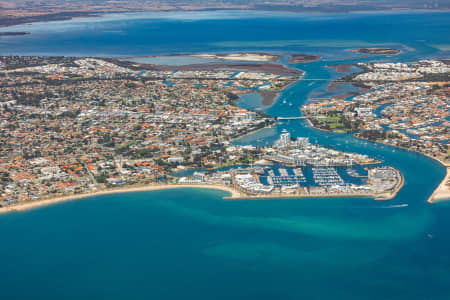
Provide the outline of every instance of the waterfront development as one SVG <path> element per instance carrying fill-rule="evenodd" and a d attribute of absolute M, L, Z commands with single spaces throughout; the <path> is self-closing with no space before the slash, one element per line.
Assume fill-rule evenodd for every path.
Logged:
<path fill-rule="evenodd" d="M 253 157 L 252 162 L 260 166 L 245 168 L 230 169 L 225 171 L 211 172 L 213 174 L 206 174 L 199 172 L 194 172 L 192 176 L 181 178 L 177 183 L 212 184 L 229 186 L 242 193 L 238 198 L 245 199 L 277 198 L 292 197 L 299 198 L 308 197 L 371 196 L 378 200 L 388 200 L 394 198 L 397 193 L 403 185 L 403 178 L 399 171 L 390 167 L 378 167 L 366 168 L 359 173 L 357 169 L 362 169 L 360 165 L 373 164 L 378 164 L 379 162 L 364 155 L 352 153 L 346 153 L 310 144 L 307 138 L 299 138 L 292 140 L 289 132 L 284 131 L 273 147 L 266 147 L 260 148 L 245 146 L 235 146 L 225 149 L 232 154 L 238 149 L 250 150 Z M 342 173 L 348 175 L 345 181 L 341 176 Z M 274 163 L 274 166 L 263 166 L 268 163 Z"/>
<path fill-rule="evenodd" d="M 231 141 L 256 130 L 275 125 L 275 118 L 234 106 L 238 94 L 261 90 L 280 91 L 301 77 L 295 71 L 280 66 L 278 71 L 285 71 L 289 75 L 245 70 L 245 68 L 254 69 L 254 65 L 239 64 L 210 70 L 188 65 L 179 70 L 162 70 L 165 66 L 156 67 L 122 60 L 56 57 L 16 57 L 4 56 L 2 60 L 0 91 L 3 100 L 0 117 L 2 146 L 0 150 L 2 182 L 0 192 L 0 206 L 21 205 L 27 201 L 37 201 L 47 198 L 91 193 L 118 186 L 166 183 L 179 183 L 170 177 L 174 172 L 190 168 L 215 168 L 219 166 L 271 162 L 287 166 L 347 166 L 380 163 L 366 155 L 341 152 L 310 144 L 306 137 L 292 141 L 290 132 L 284 132 L 273 147 L 231 146 Z M 314 180 L 306 190 L 286 176 L 269 178 L 266 185 L 259 183 L 258 177 L 242 179 L 243 174 L 236 175 L 234 169 L 228 172 L 232 182 L 184 179 L 180 183 L 219 184 L 232 186 L 246 195 L 271 197 L 344 195 L 365 196 L 373 195 L 378 199 L 392 199 L 404 181 L 397 170 L 388 176 L 371 175 L 374 170 L 369 170 L 368 185 L 354 185 L 343 181 L 336 173 L 334 178 L 313 168 Z M 231 59 L 267 60 L 270 55 L 234 54 Z M 287 182 L 275 187 L 272 180 Z M 263 70 L 274 69 L 258 65 Z M 247 176 L 253 177 L 254 173 L 250 171 Z"/>
<path fill-rule="evenodd" d="M 313 125 L 321 129 L 339 132 L 353 131 L 354 136 L 423 153 L 437 160 L 445 166 L 450 167 L 450 150 L 448 146 L 449 137 L 450 97 L 450 66 L 447 60 L 438 61 L 434 60 L 428 60 L 409 63 L 359 63 L 355 65 L 365 71 L 350 75 L 343 80 L 365 88 L 365 92 L 349 99 L 335 99 L 315 101 L 301 108 Z M 444 187 L 448 185 L 448 180 L 446 176 L 438 190 L 427 201 L 432 202 L 436 199 L 445 199 L 449 195 Z"/>
<path fill-rule="evenodd" d="M 85 69 L 82 74 L 55 73 L 55 69 L 32 69 L 17 75 L 33 97 L 21 96 L 22 104 L 12 103 L 10 72 L 5 67 L 2 82 L 3 96 L 12 104 L 1 107 L 18 118 L 9 129 L 11 134 L 4 137 L 12 142 L 2 156 L 9 159 L 24 150 L 52 151 L 59 142 L 58 152 L 71 151 L 65 157 L 68 167 L 58 163 L 59 173 L 74 178 L 90 169 L 88 164 L 95 164 L 93 170 L 113 176 L 114 190 L 75 201 L 53 198 L 52 206 L 0 215 L 0 233 L 4 242 L 0 252 L 3 257 L 0 286 L 6 299 L 42 297 L 48 298 L 177 299 L 182 297 L 202 299 L 327 299 L 449 299 L 448 277 L 450 242 L 448 238 L 449 206 L 445 201 L 431 205 L 426 202 L 445 175 L 445 168 L 436 160 L 413 151 L 356 137 L 348 133 L 336 133 L 313 128 L 302 116 L 301 107 L 355 90 L 345 85 L 336 93 L 327 89 L 330 83 L 357 70 L 353 65 L 381 60 L 385 63 L 412 63 L 425 60 L 446 62 L 445 46 L 448 42 L 448 14 L 401 13 L 300 16 L 274 16 L 248 17 L 230 12 L 226 19 L 216 14 L 194 18 L 154 19 L 122 23 L 68 22 L 64 34 L 52 33 L 52 25 L 36 24 L 13 30 L 30 31 L 29 35 L 0 40 L 1 45 L 9 44 L 3 60 L 7 61 L 11 51 L 24 56 L 49 54 L 70 56 L 84 51 L 91 52 L 65 62 L 47 60 L 45 65 L 67 63 L 67 68 Z M 211 80 L 212 69 L 204 69 L 205 78 L 156 78 L 151 72 L 164 72 L 171 77 L 173 70 L 145 70 L 103 58 L 110 56 L 142 56 L 175 53 L 225 53 L 225 48 L 240 53 L 273 53 L 281 57 L 275 63 L 298 71 L 266 77 L 253 79 L 251 74 L 236 82 L 227 77 L 222 82 Z M 201 161 L 186 161 L 181 146 L 189 148 L 174 136 L 153 138 L 148 145 L 160 145 L 153 157 L 137 158 L 142 142 L 125 146 L 122 159 L 106 165 L 107 154 L 133 138 L 146 140 L 159 127 L 173 129 L 171 121 L 196 124 L 177 129 L 179 133 L 185 131 L 217 150 L 211 157 L 200 151 Z M 390 202 L 372 201 L 373 196 L 332 195 L 333 188 L 348 189 L 357 187 L 383 190 L 401 188 Z M 386 129 L 419 137 L 430 136 L 431 149 L 441 157 L 445 133 L 427 129 L 422 135 L 419 127 Z M 431 93 L 434 114 L 442 123 L 421 126 L 441 126 L 445 121 L 445 85 L 438 85 Z M 250 187 L 286 194 L 277 199 L 224 201 L 224 197 L 246 198 Z M 219 111 L 226 111 L 221 125 L 230 125 L 230 130 L 219 133 L 221 146 L 198 126 L 213 127 Z M 35 128 L 42 113 L 54 116 L 54 124 L 46 124 L 51 136 L 37 130 L 33 136 L 22 136 L 26 129 Z M 396 56 L 353 52 L 348 49 L 376 48 L 401 48 Z M 106 154 L 73 167 L 69 159 L 94 150 Z M 162 183 L 131 187 L 121 186 L 140 172 L 149 183 L 161 178 Z M 293 53 L 308 54 L 322 58 L 306 63 L 288 63 L 288 56 Z M 270 105 L 263 105 L 261 89 L 264 85 L 280 93 Z M 187 112 L 171 111 L 182 99 L 189 110 L 202 109 L 191 121 Z M 154 35 L 161 26 L 179 38 L 176 43 Z M 113 37 L 119 29 L 123 32 L 133 29 L 125 44 Z M 28 162 L 37 157 L 17 159 L 18 171 L 29 170 Z M 39 142 L 25 148 L 42 134 L 43 141 L 51 141 L 54 146 L 42 149 Z M 153 115 L 148 127 L 137 128 L 146 114 Z M 50 79 L 60 87 L 49 93 L 45 87 Z M 27 45 L 36 38 L 48 41 L 29 49 Z M 170 85 L 182 87 L 183 94 L 174 96 Z M 42 177 L 37 171 L 44 166 L 36 165 L 28 175 Z M 79 80 L 85 76 L 103 76 L 105 80 Z M 75 127 L 74 136 L 63 136 L 69 126 Z M 78 138 L 87 138 L 89 143 L 68 144 Z M 85 47 L 77 47 L 75 41 L 81 34 Z M 154 112 L 139 110 L 154 102 Z M 154 157 L 164 168 L 152 169 Z M 314 197 L 315 191 L 330 193 L 325 197 Z M 102 131 L 103 127 L 109 129 L 111 142 Z M 43 157 L 56 157 L 65 153 L 48 153 Z M 110 123 L 101 120 L 107 114 L 112 114 Z M 257 72 L 238 69 L 232 74 Z M 234 154 L 233 165 L 223 164 Z M 328 66 L 350 64 L 338 70 Z M 124 78 L 111 81 L 111 73 Z M 189 143 L 192 151 L 203 146 Z M 329 42 L 340 31 L 339 41 Z M 79 89 L 69 87 L 70 78 Z M 91 29 L 101 25 L 102 33 Z M 419 102 L 420 109 L 431 102 Z M 71 37 L 73 23 L 78 28 Z M 203 103 L 210 112 L 203 114 Z M 163 101 L 147 100 L 159 96 Z M 150 44 L 141 43 L 143 35 Z M 377 109 L 375 115 L 390 106 Z M 265 126 L 255 126 L 262 119 Z M 169 156 L 159 157 L 161 150 Z M 278 80 L 280 75 L 291 80 Z M 42 31 L 33 33 L 33 26 Z M 52 100 L 59 106 L 50 107 Z"/>

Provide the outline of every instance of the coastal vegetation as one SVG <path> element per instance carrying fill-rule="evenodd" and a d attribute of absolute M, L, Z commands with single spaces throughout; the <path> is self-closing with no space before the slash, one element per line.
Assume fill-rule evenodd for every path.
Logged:
<path fill-rule="evenodd" d="M 352 119 L 342 115 L 340 115 L 335 111 L 330 111 L 325 115 L 309 117 L 308 119 L 310 120 L 314 127 L 324 130 L 340 133 L 348 132 L 353 131 L 358 129 L 360 124 L 358 120 L 352 120 Z"/>

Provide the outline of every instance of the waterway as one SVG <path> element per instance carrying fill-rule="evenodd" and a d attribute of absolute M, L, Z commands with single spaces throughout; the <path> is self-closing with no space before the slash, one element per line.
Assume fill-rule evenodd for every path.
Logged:
<path fill-rule="evenodd" d="M 405 176 L 405 185 L 393 201 L 376 202 L 368 198 L 295 199 L 254 201 L 223 201 L 224 192 L 194 189 L 132 193 L 88 198 L 22 212 L 0 215 L 1 299 L 325 299 L 450 299 L 450 204 L 429 205 L 425 201 L 443 177 L 446 170 L 435 161 L 419 154 L 357 139 L 349 135 L 324 132 L 312 128 L 303 120 L 291 120 L 242 138 L 238 142 L 264 145 L 273 142 L 284 128 L 294 136 L 309 137 L 311 142 L 345 151 L 367 154 L 399 169 Z M 345 15 L 304 15 L 249 12 L 171 13 L 150 16 L 122 14 L 96 19 L 17 26 L 8 29 L 33 31 L 30 36 L 0 38 L 2 53 L 27 54 L 80 54 L 122 56 L 217 51 L 249 51 L 254 50 L 280 52 L 298 51 L 323 55 L 323 61 L 294 65 L 306 72 L 305 78 L 318 80 L 297 82 L 283 92 L 275 104 L 261 109 L 273 116 L 300 116 L 300 105 L 318 96 L 326 96 L 327 80 L 338 76 L 325 65 L 369 60 L 344 50 L 349 47 L 363 47 L 369 45 L 392 45 L 406 50 L 402 55 L 378 59 L 402 61 L 449 55 L 432 45 L 449 45 L 450 13 L 361 13 Z M 251 101 L 252 108 L 257 108 L 258 101 Z"/>

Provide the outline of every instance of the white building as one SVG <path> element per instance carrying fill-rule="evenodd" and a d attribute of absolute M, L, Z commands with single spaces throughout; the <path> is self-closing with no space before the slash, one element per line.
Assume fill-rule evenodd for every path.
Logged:
<path fill-rule="evenodd" d="M 289 145 L 290 141 L 291 141 L 291 137 L 290 133 L 285 130 L 283 130 L 281 134 L 279 139 L 275 142 L 275 146 L 280 148 Z"/>
<path fill-rule="evenodd" d="M 193 180 L 201 182 L 204 182 L 205 180 L 205 174 L 201 172 L 194 172 L 193 177 L 192 175 Z"/>
<path fill-rule="evenodd" d="M 182 157 L 169 157 L 168 159 L 168 163 L 182 163 L 184 162 L 184 158 Z"/>

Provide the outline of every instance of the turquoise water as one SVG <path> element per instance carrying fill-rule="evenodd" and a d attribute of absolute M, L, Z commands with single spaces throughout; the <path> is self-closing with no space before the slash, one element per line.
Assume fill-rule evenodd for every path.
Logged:
<path fill-rule="evenodd" d="M 349 47 L 386 46 L 399 46 L 407 50 L 417 49 L 424 55 L 435 52 L 437 48 L 448 49 L 450 43 L 448 36 L 450 28 L 448 13 L 395 13 L 311 14 L 300 14 L 236 11 L 220 12 L 148 13 L 106 15 L 100 18 L 79 19 L 72 21 L 41 23 L 15 26 L 1 29 L 7 31 L 30 31 L 32 35 L 3 37 L 0 40 L 1 54 L 93 55 L 97 56 L 108 55 L 124 56 L 168 54 L 177 53 L 239 51 L 243 49 L 250 50 L 293 51 L 307 51 L 324 55 L 328 58 L 348 57 L 353 54 L 341 50 Z"/>
<path fill-rule="evenodd" d="M 377 202 L 367 198 L 335 199 L 299 199 L 252 201 L 223 201 L 224 192 L 192 189 L 109 195 L 69 202 L 27 211 L 0 215 L 0 294 L 3 299 L 324 299 L 450 299 L 450 203 L 427 205 L 426 200 L 443 177 L 446 170 L 434 161 L 418 154 L 359 140 L 347 135 L 322 132 L 311 128 L 304 121 L 284 121 L 275 128 L 261 131 L 236 143 L 270 144 L 285 127 L 295 136 L 308 136 L 313 142 L 343 150 L 368 154 L 400 169 L 406 178 L 405 186 L 393 201 Z M 296 66 L 306 71 L 308 79 L 331 79 L 338 75 L 325 65 L 351 61 L 356 55 L 343 50 L 350 45 L 354 47 L 375 43 L 392 44 L 405 50 L 404 54 L 392 58 L 378 57 L 398 61 L 448 55 L 431 45 L 449 45 L 450 13 L 403 13 L 332 15 L 303 15 L 258 13 L 216 12 L 204 13 L 169 14 L 151 18 L 135 15 L 128 20 L 118 15 L 98 19 L 35 25 L 31 36 L 0 39 L 0 46 L 6 52 L 52 54 L 144 55 L 179 52 L 267 50 L 278 52 L 303 51 L 322 54 L 325 60 Z M 326 95 L 327 81 L 301 81 L 290 86 L 274 105 L 262 109 L 274 116 L 295 116 L 300 114 L 299 107 L 309 99 Z M 258 105 L 253 98 L 248 105 Z"/>

